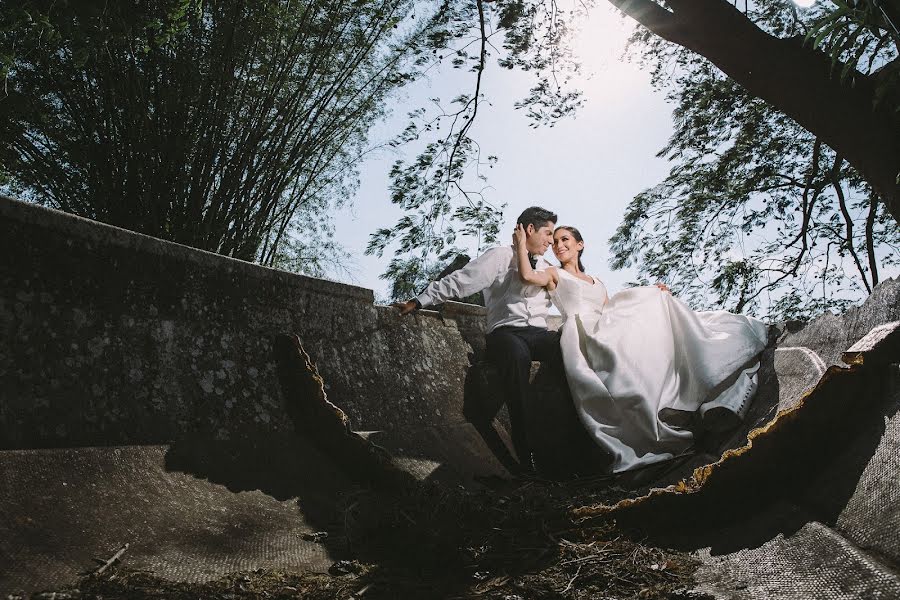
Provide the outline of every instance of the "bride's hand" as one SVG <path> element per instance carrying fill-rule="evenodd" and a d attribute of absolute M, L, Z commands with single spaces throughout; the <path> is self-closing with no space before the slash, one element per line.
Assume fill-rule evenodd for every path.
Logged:
<path fill-rule="evenodd" d="M 519 248 L 525 247 L 526 235 L 525 229 L 521 223 L 518 223 L 514 231 L 512 238 L 512 244 L 515 250 L 519 251 Z"/>
<path fill-rule="evenodd" d="M 659 282 L 658 282 L 654 284 L 654 285 L 664 292 L 668 292 L 671 296 L 672 292 L 671 291 L 666 284 Z"/>

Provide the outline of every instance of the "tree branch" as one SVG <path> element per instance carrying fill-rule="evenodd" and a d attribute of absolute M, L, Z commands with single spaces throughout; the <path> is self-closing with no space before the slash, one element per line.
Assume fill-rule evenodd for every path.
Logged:
<path fill-rule="evenodd" d="M 609 0 L 615 7 L 628 16 L 632 18 L 664 39 L 683 45 L 684 38 L 680 33 L 674 14 L 651 0 Z"/>
<path fill-rule="evenodd" d="M 481 37 L 479 60 L 476 69 L 477 71 L 475 91 L 472 100 L 467 105 L 472 104 L 472 111 L 461 128 L 458 134 L 447 163 L 448 185 L 450 184 L 451 174 L 454 160 L 461 145 L 468 131 L 471 127 L 477 114 L 481 83 L 486 61 L 486 52 L 487 36 L 485 24 L 485 17 L 484 13 L 483 0 L 476 0 L 479 16 L 480 37 Z"/>
<path fill-rule="evenodd" d="M 869 210 L 866 221 L 865 233 L 867 253 L 873 288 L 878 284 L 879 280 L 877 262 L 875 254 L 874 233 L 874 226 L 877 214 L 878 202 L 872 193 L 869 198 Z"/>
<path fill-rule="evenodd" d="M 900 185 L 897 181 L 897 166 L 900 162 L 900 142 L 895 134 L 897 122 L 888 108 L 881 107 L 874 110 L 876 94 L 873 78 L 857 71 L 844 80 L 837 75 L 845 65 L 835 64 L 823 53 L 795 40 L 775 37 L 762 30 L 726 0 L 667 0 L 671 13 L 650 0 L 607 0 L 612 4 L 664 39 L 674 42 L 705 57 L 738 84 L 796 121 L 840 154 L 862 174 L 878 193 L 896 220 L 900 223 Z"/>
<path fill-rule="evenodd" d="M 853 237 L 853 220 L 847 208 L 845 197 L 839 177 L 840 168 L 843 160 L 840 154 L 836 154 L 834 164 L 831 170 L 830 177 L 832 185 L 836 192 L 838 198 L 840 209 L 845 221 L 846 229 L 845 246 L 852 257 L 855 263 L 863 283 L 868 293 L 871 294 L 871 288 L 854 246 Z"/>

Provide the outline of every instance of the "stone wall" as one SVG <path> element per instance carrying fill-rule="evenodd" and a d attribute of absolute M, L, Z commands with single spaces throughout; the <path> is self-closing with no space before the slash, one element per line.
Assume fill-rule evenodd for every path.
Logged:
<path fill-rule="evenodd" d="M 441 432 L 457 423 L 462 425 L 463 389 L 471 359 L 483 348 L 483 308 L 454 304 L 442 315 L 427 311 L 401 319 L 392 308 L 375 306 L 371 290 L 279 271 L 201 251 L 0 196 L 0 444 L 0 448 L 20 448 L 159 443 L 190 435 L 226 440 L 248 439 L 291 429 L 282 407 L 272 354 L 272 339 L 280 332 L 297 332 L 322 374 L 331 400 L 348 412 L 356 429 L 401 432 L 413 425 L 417 431 Z"/>
<path fill-rule="evenodd" d="M 842 354 L 871 330 L 880 325 L 900 320 L 900 278 L 881 280 L 863 304 L 849 309 L 841 315 L 825 313 L 807 323 L 799 322 L 780 324 L 780 333 L 776 341 L 773 364 L 779 383 L 779 408 L 784 409 L 795 405 L 806 392 L 816 384 L 829 366 L 846 366 L 841 359 Z"/>

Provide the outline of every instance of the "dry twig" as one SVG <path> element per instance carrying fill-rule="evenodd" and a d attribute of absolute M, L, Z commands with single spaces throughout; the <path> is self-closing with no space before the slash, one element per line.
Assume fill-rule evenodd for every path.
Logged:
<path fill-rule="evenodd" d="M 125 543 L 117 552 L 95 571 L 94 574 L 99 576 L 124 555 L 124 554 L 128 549 L 130 545 L 129 543 Z"/>

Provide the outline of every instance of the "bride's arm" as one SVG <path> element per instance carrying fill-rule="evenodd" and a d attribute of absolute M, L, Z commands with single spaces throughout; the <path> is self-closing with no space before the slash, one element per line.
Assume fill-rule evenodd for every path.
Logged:
<path fill-rule="evenodd" d="M 521 224 L 517 224 L 513 237 L 513 246 L 516 253 L 517 266 L 520 279 L 524 282 L 542 287 L 547 287 L 552 290 L 556 287 L 557 276 L 555 268 L 551 267 L 542 271 L 537 271 L 533 269 L 529 261 L 527 249 L 525 243 L 526 236 L 524 228 Z"/>

